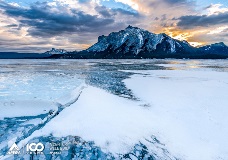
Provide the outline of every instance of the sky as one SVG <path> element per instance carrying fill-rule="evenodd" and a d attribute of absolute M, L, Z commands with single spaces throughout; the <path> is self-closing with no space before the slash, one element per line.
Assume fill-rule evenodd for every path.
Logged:
<path fill-rule="evenodd" d="M 81 50 L 85 49 L 97 42 L 98 35 L 107 35 L 112 32 L 116 32 L 124 29 L 129 25 L 144 29 L 154 33 L 164 33 L 176 39 L 183 40 L 187 40 L 192 46 L 200 46 L 219 42 L 223 42 L 228 45 L 228 0 L 47 0 L 0 0 L 0 52 L 30 52 L 41 53 L 54 48 L 59 48 L 69 50 L 67 51 Z"/>

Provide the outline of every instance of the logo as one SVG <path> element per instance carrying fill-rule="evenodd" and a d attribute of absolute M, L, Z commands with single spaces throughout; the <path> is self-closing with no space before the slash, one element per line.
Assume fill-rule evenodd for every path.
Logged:
<path fill-rule="evenodd" d="M 61 142 L 51 142 L 50 145 L 50 154 L 60 154 L 64 151 L 66 151 L 70 149 L 69 144 L 71 143 L 66 143 L 59 141 Z"/>
<path fill-rule="evenodd" d="M 45 148 L 43 144 L 41 143 L 36 143 L 38 144 L 34 143 L 30 143 L 32 144 L 27 144 L 26 147 L 26 151 L 30 153 L 28 154 L 33 154 L 35 151 L 35 154 L 43 154 L 43 152 L 42 152 L 44 149 Z"/>
<path fill-rule="evenodd" d="M 10 148 L 8 152 L 6 153 L 9 154 L 14 154 L 15 155 L 20 154 L 20 150 L 18 146 L 17 146 L 15 142 Z"/>

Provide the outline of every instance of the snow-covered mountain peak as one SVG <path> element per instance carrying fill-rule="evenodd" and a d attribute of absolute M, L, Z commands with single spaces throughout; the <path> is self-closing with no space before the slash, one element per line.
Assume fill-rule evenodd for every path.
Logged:
<path fill-rule="evenodd" d="M 155 49 L 155 43 L 156 43 L 161 40 L 161 39 L 163 36 L 156 35 L 145 30 L 141 29 L 137 27 L 128 26 L 125 30 L 122 30 L 118 32 L 113 32 L 111 33 L 107 36 L 101 36 L 98 38 L 98 42 L 87 50 L 87 51 L 91 52 L 100 52 L 108 49 L 109 48 L 113 50 L 115 50 L 121 47 L 125 46 L 124 52 L 129 52 L 131 47 L 133 49 L 132 52 L 137 53 L 143 46 L 143 45 L 149 41 L 150 41 L 150 47 L 151 49 Z"/>
<path fill-rule="evenodd" d="M 127 31 L 135 31 L 139 32 L 142 31 L 146 31 L 142 29 L 137 27 L 134 27 L 130 25 L 124 30 Z"/>
<path fill-rule="evenodd" d="M 176 53 L 176 50 L 179 46 L 180 48 L 187 45 L 182 42 L 177 40 L 173 39 L 164 33 L 159 34 L 155 34 L 145 30 L 135 27 L 129 25 L 127 28 L 118 32 L 113 32 L 111 33 L 107 36 L 101 36 L 98 38 L 98 42 L 94 45 L 87 49 L 88 52 L 103 52 L 105 51 L 110 52 L 123 53 L 121 54 L 130 53 L 136 55 L 141 52 L 154 52 L 158 50 L 161 52 L 172 53 Z"/>
<path fill-rule="evenodd" d="M 45 54 L 63 54 L 67 53 L 67 51 L 63 49 L 57 49 L 53 48 L 49 51 L 45 52 Z"/>
<path fill-rule="evenodd" d="M 126 27 L 126 31 L 128 29 L 140 29 L 140 28 L 129 25 L 130 26 Z"/>

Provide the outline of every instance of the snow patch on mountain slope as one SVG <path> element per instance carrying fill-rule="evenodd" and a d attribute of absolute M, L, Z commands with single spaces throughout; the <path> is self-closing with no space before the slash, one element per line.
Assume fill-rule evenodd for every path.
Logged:
<path fill-rule="evenodd" d="M 176 52 L 175 41 L 173 41 L 170 37 L 168 40 L 169 44 L 170 42 L 171 49 L 171 53 L 175 53 Z"/>

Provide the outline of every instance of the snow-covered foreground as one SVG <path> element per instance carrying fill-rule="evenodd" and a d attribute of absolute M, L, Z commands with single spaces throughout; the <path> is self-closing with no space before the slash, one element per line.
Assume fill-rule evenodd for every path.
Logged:
<path fill-rule="evenodd" d="M 152 129 L 153 133 L 162 141 L 173 154 L 180 158 L 192 160 L 199 159 L 207 160 L 224 159 L 228 159 L 228 137 L 227 139 L 228 131 L 228 72 L 202 71 L 188 71 L 164 70 L 162 71 L 134 71 L 141 74 L 143 73 L 147 76 L 139 75 L 135 75 L 125 81 L 128 88 L 132 89 L 133 93 L 143 102 L 149 104 L 148 112 L 150 112 L 150 116 L 154 118 L 154 121 L 151 121 Z"/>
<path fill-rule="evenodd" d="M 69 142 L 69 136 L 80 137 L 79 143 L 73 146 L 71 145 L 69 150 L 59 155 L 51 156 L 48 152 L 49 146 L 45 145 L 45 156 L 39 155 L 34 158 L 41 159 L 118 159 L 122 158 L 127 159 L 173 159 L 194 160 L 198 159 L 205 160 L 224 160 L 228 159 L 228 141 L 227 137 L 228 133 L 228 74 L 226 65 L 226 61 L 187 61 L 172 61 L 174 60 L 158 61 L 155 60 L 151 61 L 122 61 L 112 62 L 96 61 L 79 63 L 83 71 L 89 71 L 78 79 L 70 73 L 73 78 L 69 79 L 69 72 L 65 75 L 63 70 L 54 71 L 54 76 L 59 75 L 61 71 L 61 77 L 57 76 L 58 85 L 42 82 L 45 87 L 53 88 L 59 88 L 57 93 L 52 94 L 55 89 L 47 91 L 51 99 L 38 100 L 33 98 L 28 98 L 23 101 L 17 99 L 6 103 L 5 99 L 14 96 L 6 90 L 8 96 L 2 96 L 2 102 L 0 108 L 0 159 L 17 159 L 22 158 L 27 159 L 31 158 L 30 155 L 7 155 L 10 146 L 15 142 L 21 149 L 26 143 L 39 142 L 47 143 L 51 141 L 60 141 Z M 78 62 L 69 61 L 58 62 L 63 65 L 70 64 L 67 68 L 71 68 L 71 72 L 76 70 Z M 43 88 L 32 80 L 27 82 L 31 86 L 35 86 L 41 89 Z M 45 71 L 47 80 L 54 80 L 52 72 L 47 74 Z M 9 82 L 0 81 L 2 87 L 9 85 Z M 67 87 L 67 91 L 61 92 L 65 84 Z M 28 92 L 25 88 L 25 93 L 30 93 L 29 90 L 33 87 L 29 87 Z M 34 93 L 39 97 L 40 91 Z M 17 88 L 20 88 L 20 84 L 17 84 Z M 158 67 L 169 67 L 167 68 L 156 68 Z M 43 77 L 38 74 L 39 79 Z M 82 77 L 85 77 L 85 84 Z"/>

